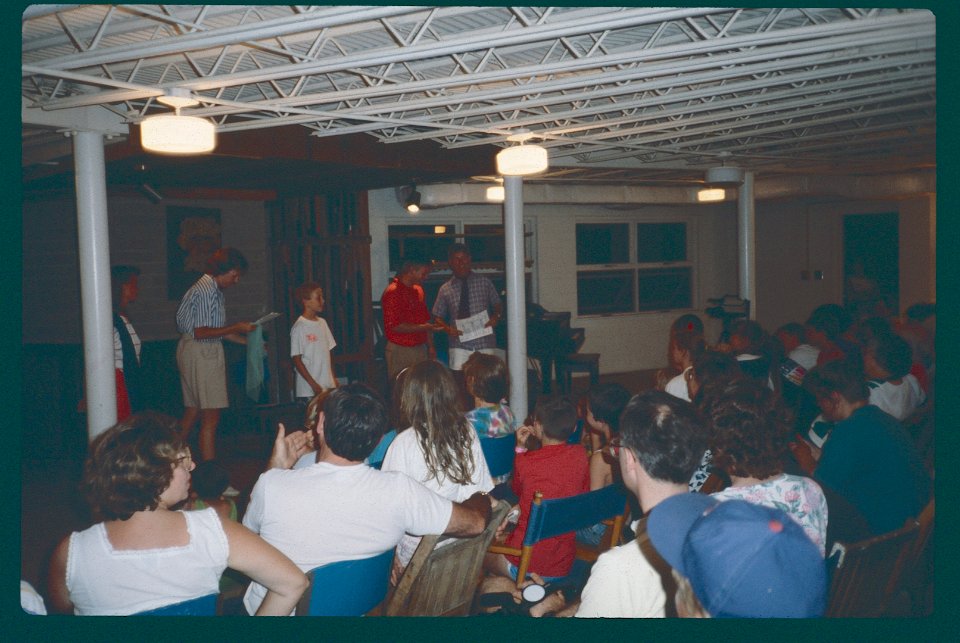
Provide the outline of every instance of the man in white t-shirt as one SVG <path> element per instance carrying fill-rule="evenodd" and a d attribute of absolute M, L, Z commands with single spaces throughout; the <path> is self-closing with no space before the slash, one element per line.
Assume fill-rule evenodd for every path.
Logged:
<path fill-rule="evenodd" d="M 297 432 L 284 437 L 281 425 L 267 471 L 260 478 L 253 489 L 243 524 L 275 546 L 305 572 L 326 563 L 370 557 L 394 548 L 405 533 L 420 535 L 441 533 L 456 536 L 472 536 L 481 533 L 489 519 L 492 505 L 488 495 L 478 493 L 461 503 L 450 502 L 400 472 L 381 472 L 362 463 L 387 429 L 387 415 L 383 403 L 369 387 L 356 382 L 334 390 L 327 399 L 318 421 L 316 439 L 322 444 L 316 464 L 291 471 L 293 465 L 308 449 L 305 433 Z M 252 582 L 244 598 L 244 605 L 250 614 L 254 614 L 265 594 L 265 588 Z"/>

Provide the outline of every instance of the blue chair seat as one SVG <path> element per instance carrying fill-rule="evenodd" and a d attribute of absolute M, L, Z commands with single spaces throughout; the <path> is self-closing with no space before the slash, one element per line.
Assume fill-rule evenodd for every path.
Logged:
<path fill-rule="evenodd" d="M 213 593 L 204 596 L 137 613 L 136 616 L 212 616 L 216 615 L 217 600 L 219 595 L 218 593 Z"/>
<path fill-rule="evenodd" d="M 387 451 L 390 445 L 397 435 L 397 430 L 391 430 L 385 434 L 377 445 L 374 450 L 366 460 L 368 465 L 375 468 L 380 469 Z"/>
<path fill-rule="evenodd" d="M 307 573 L 310 584 L 297 606 L 296 616 L 361 616 L 369 612 L 383 601 L 387 593 L 391 568 L 395 550 L 391 549 L 372 557 L 331 563 L 316 568 Z"/>
<path fill-rule="evenodd" d="M 510 474 L 513 470 L 516 441 L 514 434 L 510 434 L 494 438 L 480 437 L 481 448 L 492 478 L 497 478 Z"/>

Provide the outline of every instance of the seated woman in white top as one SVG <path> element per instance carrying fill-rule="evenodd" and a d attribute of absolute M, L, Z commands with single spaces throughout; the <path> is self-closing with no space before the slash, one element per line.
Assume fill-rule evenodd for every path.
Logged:
<path fill-rule="evenodd" d="M 51 603 L 56 611 L 81 615 L 131 615 L 218 592 L 220 576 L 228 565 L 271 588 L 257 615 L 289 615 L 307 586 L 306 576 L 280 552 L 240 524 L 220 518 L 214 508 L 188 512 L 171 510 L 188 497 L 193 460 L 186 444 L 179 437 L 176 420 L 160 414 L 146 413 L 132 416 L 101 434 L 91 445 L 82 483 L 83 492 L 95 514 L 105 520 L 83 531 L 72 533 L 58 546 L 51 561 L 49 583 Z"/>
<path fill-rule="evenodd" d="M 439 362 L 427 360 L 407 369 L 401 396 L 400 410 L 403 422 L 409 424 L 409 428 L 400 431 L 390 446 L 382 465 L 382 471 L 399 471 L 416 480 L 449 500 L 462 502 L 478 491 L 489 492 L 494 486 L 482 452 L 478 434 L 467 420 L 458 402 L 458 387 L 450 371 Z M 420 541 L 419 537 L 407 535 L 398 545 L 393 578 L 395 582 L 413 555 Z"/>
<path fill-rule="evenodd" d="M 720 500 L 738 499 L 782 510 L 801 526 L 823 555 L 825 550 L 828 513 L 826 500 L 819 485 L 810 478 L 784 473 L 783 460 L 789 448 L 791 429 L 782 406 L 772 391 L 760 382 L 749 378 L 741 378 L 705 392 L 698 409 L 711 428 L 710 441 L 713 465 L 726 473 L 732 482 L 729 487 L 712 495 Z"/>

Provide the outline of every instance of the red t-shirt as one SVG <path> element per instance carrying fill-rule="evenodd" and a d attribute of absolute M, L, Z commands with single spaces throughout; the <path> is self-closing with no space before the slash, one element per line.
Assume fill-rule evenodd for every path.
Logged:
<path fill-rule="evenodd" d="M 381 299 L 384 322 L 385 335 L 388 341 L 401 346 L 417 346 L 427 343 L 429 337 L 426 332 L 418 333 L 398 333 L 393 330 L 397 325 L 405 323 L 422 324 L 428 322 L 431 316 L 425 304 L 425 296 L 422 287 L 418 285 L 406 286 L 395 277 L 384 292 Z"/>
<path fill-rule="evenodd" d="M 582 445 L 561 444 L 544 446 L 539 449 L 516 455 L 515 460 L 512 487 L 519 500 L 521 511 L 516 529 L 508 536 L 505 545 L 517 548 L 521 548 L 529 517 L 531 504 L 536 491 L 542 492 L 544 499 L 561 498 L 588 492 L 590 488 L 588 455 Z M 540 541 L 533 549 L 529 570 L 544 576 L 566 576 L 573 565 L 576 553 L 575 532 Z M 519 558 L 507 555 L 508 560 L 515 565 L 519 565 Z"/>

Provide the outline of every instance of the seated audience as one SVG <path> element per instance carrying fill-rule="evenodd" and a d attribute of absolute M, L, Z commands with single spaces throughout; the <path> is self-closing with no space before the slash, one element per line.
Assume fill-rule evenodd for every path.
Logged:
<path fill-rule="evenodd" d="M 518 498 L 520 513 L 516 528 L 510 533 L 505 542 L 506 546 L 520 549 L 524 537 L 535 492 L 541 492 L 544 499 L 561 498 L 589 491 L 589 475 L 588 458 L 582 445 L 567 443 L 577 424 L 577 411 L 573 404 L 562 397 L 538 403 L 535 410 L 533 426 L 521 426 L 516 433 L 517 449 L 511 486 Z M 530 562 L 530 571 L 538 574 L 548 581 L 566 576 L 572 567 L 576 550 L 574 533 L 570 533 L 541 541 L 534 550 Z M 489 573 L 516 580 L 518 557 L 499 554 L 487 554 L 485 567 Z"/>
<path fill-rule="evenodd" d="M 897 420 L 869 403 L 868 388 L 857 366 L 842 361 L 829 363 L 812 370 L 804 380 L 804 387 L 814 395 L 825 418 L 835 424 L 818 457 L 807 442 L 797 442 L 792 445 L 797 460 L 823 487 L 837 493 L 847 501 L 866 519 L 873 534 L 880 534 L 900 528 L 906 519 L 918 515 L 928 499 L 931 485 L 920 458 L 909 436 Z M 835 510 L 831 509 L 831 523 L 839 518 Z"/>
<path fill-rule="evenodd" d="M 898 330 L 900 334 L 911 346 L 913 354 L 911 373 L 915 375 L 925 391 L 929 394 L 935 365 L 935 336 L 936 308 L 934 303 L 918 303 L 908 307 L 900 321 Z"/>
<path fill-rule="evenodd" d="M 788 447 L 792 431 L 786 419 L 784 410 L 768 387 L 751 380 L 729 382 L 707 399 L 700 410 L 711 431 L 710 443 L 713 456 L 713 466 L 725 473 L 731 481 L 730 486 L 712 495 L 719 500 L 740 499 L 782 510 L 801 526 L 823 555 L 825 551 L 828 513 L 826 500 L 819 486 L 809 478 L 784 473 L 784 458 L 789 452 Z"/>
<path fill-rule="evenodd" d="M 620 419 L 620 437 L 610 445 L 609 450 L 615 452 L 626 488 L 635 495 L 646 516 L 661 502 L 673 496 L 686 494 L 688 481 L 707 443 L 707 431 L 690 404 L 663 392 L 651 390 L 642 392 L 629 401 Z M 563 593 L 552 593 L 530 611 L 534 617 L 553 611 L 559 616 L 618 618 L 649 618 L 675 615 L 673 600 L 674 581 L 669 567 L 651 545 L 647 532 L 647 518 L 643 517 L 635 524 L 636 539 L 603 552 L 594 564 L 579 601 L 565 606 Z"/>
<path fill-rule="evenodd" d="M 664 390 L 668 393 L 686 401 L 690 401 L 687 380 L 695 360 L 705 349 L 705 344 L 702 332 L 679 330 L 671 336 L 670 349 L 671 364 L 677 368 L 680 372 L 666 383 Z"/>
<path fill-rule="evenodd" d="M 850 316 L 840 306 L 833 304 L 825 304 L 818 307 L 812 312 L 805 325 L 806 338 L 809 343 L 819 350 L 817 361 L 817 366 L 832 361 L 847 359 L 857 364 L 861 357 L 856 345 L 842 337 L 843 333 L 847 331 L 851 324 Z"/>
<path fill-rule="evenodd" d="M 600 446 L 591 452 L 589 462 L 591 491 L 597 490 L 614 483 L 620 479 L 618 464 L 605 447 L 619 436 L 619 418 L 631 396 L 626 388 L 616 382 L 594 386 L 588 393 L 585 423 L 589 431 L 598 436 Z M 591 527 L 582 529 L 577 531 L 577 540 L 590 545 L 599 545 L 607 526 L 601 522 Z"/>
<path fill-rule="evenodd" d="M 402 414 L 410 424 L 409 428 L 400 431 L 390 446 L 381 467 L 382 471 L 398 471 L 421 483 L 427 488 L 452 501 L 462 502 L 477 492 L 488 492 L 494 487 L 481 447 L 478 435 L 468 423 L 459 406 L 457 385 L 448 369 L 439 362 L 427 360 L 410 367 L 404 382 L 401 401 Z M 412 557 L 421 539 L 417 536 L 405 535 L 398 545 L 394 579 L 398 581 L 399 575 Z"/>
<path fill-rule="evenodd" d="M 731 351 L 739 363 L 742 374 L 772 386 L 771 369 L 774 363 L 766 344 L 766 334 L 758 323 L 752 320 L 740 319 L 731 324 L 729 344 Z"/>
<path fill-rule="evenodd" d="M 105 520 L 81 532 L 74 532 L 59 545 L 51 562 L 49 583 L 52 603 L 58 611 L 87 615 L 130 615 L 217 593 L 221 575 L 228 566 L 254 579 L 264 590 L 256 615 L 284 615 L 291 611 L 307 586 L 307 578 L 279 551 L 236 522 L 221 519 L 214 508 L 184 512 L 171 509 L 187 499 L 193 462 L 188 446 L 180 438 L 175 418 L 149 413 L 133 416 L 107 430 L 92 442 L 81 487 L 94 512 Z"/>
<path fill-rule="evenodd" d="M 466 418 L 481 438 L 491 438 L 511 434 L 516 431 L 516 421 L 506 399 L 508 392 L 507 369 L 503 360 L 496 356 L 478 352 L 473 352 L 465 363 L 463 369 L 467 391 L 474 399 L 474 408 L 467 412 Z"/>
<path fill-rule="evenodd" d="M 738 500 L 719 502 L 713 497 L 699 494 L 682 494 L 664 500 L 651 510 L 647 526 L 650 539 L 656 549 L 672 567 L 677 581 L 676 603 L 678 615 L 682 617 L 775 618 L 809 618 L 822 616 L 826 608 L 828 583 L 826 567 L 816 548 L 798 525 L 780 510 Z"/>
<path fill-rule="evenodd" d="M 330 392 L 319 416 L 316 440 L 320 446 L 318 460 L 307 468 L 290 470 L 294 463 L 309 447 L 302 431 L 285 436 L 281 425 L 266 472 L 262 474 L 254 487 L 243 523 L 287 555 L 301 570 L 306 571 L 327 563 L 371 557 L 396 547 L 405 533 L 421 535 L 442 533 L 455 536 L 472 536 L 481 533 L 489 519 L 492 504 L 488 496 L 478 493 L 462 503 L 451 502 L 404 474 L 377 470 L 364 464 L 364 459 L 371 453 L 387 428 L 387 414 L 384 404 L 370 388 L 360 383 L 351 383 Z M 256 611 L 264 596 L 264 586 L 254 581 L 243 598 L 249 613 Z"/>
<path fill-rule="evenodd" d="M 697 339 L 704 340 L 704 326 L 702 321 L 696 314 L 688 313 L 680 316 L 672 322 L 669 333 L 667 354 L 668 362 L 668 367 L 658 371 L 655 378 L 658 390 L 666 390 L 666 386 L 675 380 L 677 376 L 681 376 L 680 382 L 674 382 L 670 393 L 676 395 L 683 392 L 684 387 L 680 387 L 680 383 L 686 383 L 682 376 L 686 366 L 678 359 L 679 355 L 675 349 L 675 339 L 680 334 L 686 335 L 685 344 L 692 346 L 698 345 Z"/>
<path fill-rule="evenodd" d="M 791 322 L 782 326 L 775 332 L 775 336 L 780 342 L 783 347 L 786 357 L 781 364 L 781 375 L 786 381 L 799 386 L 805 374 L 816 366 L 819 350 L 807 342 L 805 329 L 803 325 L 795 322 Z"/>
<path fill-rule="evenodd" d="M 189 499 L 184 506 L 184 510 L 200 510 L 209 507 L 213 507 L 223 520 L 231 520 L 236 521 L 238 517 L 236 504 L 234 500 L 223 495 L 229 484 L 229 472 L 221 465 L 212 460 L 197 464 L 192 474 L 192 490 Z"/>
<path fill-rule="evenodd" d="M 868 378 L 869 402 L 901 421 L 913 414 L 925 400 L 926 396 L 915 376 L 910 373 L 912 358 L 912 351 L 908 342 L 896 334 L 891 333 L 884 335 L 876 335 L 869 341 L 864 352 L 864 371 Z"/>
<path fill-rule="evenodd" d="M 729 354 L 718 351 L 708 350 L 699 355 L 687 376 L 687 381 L 690 398 L 695 406 L 699 404 L 704 394 L 700 391 L 718 386 L 722 383 L 734 379 L 743 377 L 738 361 Z M 689 483 L 689 491 L 698 492 L 710 474 L 712 454 L 708 447 L 702 455 L 700 464 L 693 473 Z"/>

